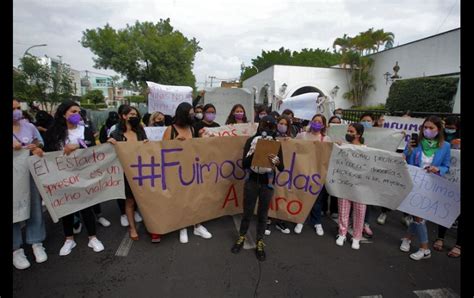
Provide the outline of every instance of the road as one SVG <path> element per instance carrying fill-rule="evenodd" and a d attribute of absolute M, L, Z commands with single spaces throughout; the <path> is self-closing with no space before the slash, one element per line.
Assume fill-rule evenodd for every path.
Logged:
<path fill-rule="evenodd" d="M 373 224 L 374 237 L 370 243 L 361 243 L 361 250 L 352 250 L 348 241 L 343 247 L 336 246 L 335 239 L 338 225 L 328 217 L 323 217 L 324 236 L 317 236 L 314 230 L 307 224 L 300 235 L 293 233 L 286 235 L 272 227 L 272 234 L 265 238 L 267 258 L 264 262 L 257 262 L 254 249 L 244 249 L 237 255 L 231 254 L 230 249 L 237 236 L 237 232 L 233 217 L 229 216 L 210 221 L 204 224 L 213 235 L 212 239 L 206 240 L 192 234 L 192 229 L 188 227 L 189 243 L 183 245 L 179 241 L 179 231 L 164 236 L 160 244 L 152 244 L 144 226 L 140 223 L 139 232 L 140 240 L 132 243 L 127 236 L 127 229 L 120 225 L 118 208 L 113 200 L 102 204 L 103 213 L 113 224 L 106 228 L 98 225 L 97 235 L 106 248 L 103 252 L 95 253 L 87 245 L 87 234 L 85 229 L 76 237 L 77 247 L 67 256 L 61 258 L 58 254 L 64 240 L 61 223 L 54 224 L 46 212 L 48 236 L 44 244 L 48 253 L 48 262 L 36 264 L 30 246 L 24 250 L 33 266 L 21 271 L 13 268 L 13 297 L 247 297 L 450 297 L 460 297 L 460 260 L 447 257 L 447 249 L 443 252 L 433 251 L 430 260 L 412 261 L 408 255 L 399 250 L 400 240 L 406 228 L 400 223 L 401 213 L 396 211 L 389 213 L 386 225 Z M 447 247 L 453 247 L 455 240 L 455 230 L 449 230 L 446 239 Z M 436 237 L 436 225 L 427 223 L 431 243 Z M 255 218 L 251 224 L 250 235 L 255 239 Z M 378 209 L 372 212 L 375 218 L 378 214 Z"/>

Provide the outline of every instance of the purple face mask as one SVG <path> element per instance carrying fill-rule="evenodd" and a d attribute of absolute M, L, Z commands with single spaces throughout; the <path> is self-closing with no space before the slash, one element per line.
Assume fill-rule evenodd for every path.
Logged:
<path fill-rule="evenodd" d="M 71 114 L 67 119 L 68 122 L 74 125 L 75 125 L 79 124 L 82 119 L 80 115 L 81 114 L 76 113 L 75 114 Z"/>
<path fill-rule="evenodd" d="M 282 124 L 278 124 L 277 127 L 278 131 L 283 134 L 285 134 L 286 133 L 288 128 L 287 127 L 287 126 Z"/>
<path fill-rule="evenodd" d="M 209 122 L 213 122 L 216 116 L 216 114 L 214 113 L 205 113 L 205 120 Z"/>
<path fill-rule="evenodd" d="M 23 114 L 21 110 L 17 109 L 16 109 L 14 110 L 13 111 L 13 121 L 18 121 L 22 119 L 23 118 Z"/>
<path fill-rule="evenodd" d="M 235 113 L 234 114 L 235 119 L 240 120 L 242 120 L 244 116 L 244 115 L 243 111 L 242 113 L 239 112 L 238 114 L 237 112 Z"/>
<path fill-rule="evenodd" d="M 429 129 L 424 129 L 423 132 L 424 136 L 428 139 L 432 139 L 436 137 L 438 133 L 437 131 Z"/>
<path fill-rule="evenodd" d="M 322 124 L 318 122 L 311 122 L 311 130 L 316 131 L 316 132 L 320 131 L 324 128 L 323 124 Z"/>

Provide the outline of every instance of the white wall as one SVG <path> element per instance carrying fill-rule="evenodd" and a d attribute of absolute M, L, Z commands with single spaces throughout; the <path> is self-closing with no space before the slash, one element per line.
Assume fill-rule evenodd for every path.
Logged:
<path fill-rule="evenodd" d="M 385 103 L 388 96 L 389 90 L 391 83 L 386 84 L 384 73 L 389 72 L 393 74 L 393 68 L 397 61 L 400 68 L 398 75 L 404 79 L 458 73 L 460 72 L 460 28 L 449 32 L 397 47 L 374 54 L 370 56 L 374 61 L 373 73 L 376 90 L 370 90 L 364 105 L 375 105 L 381 103 Z M 455 107 L 460 107 L 459 101 L 455 105 Z M 457 94 L 457 101 L 461 98 Z"/>

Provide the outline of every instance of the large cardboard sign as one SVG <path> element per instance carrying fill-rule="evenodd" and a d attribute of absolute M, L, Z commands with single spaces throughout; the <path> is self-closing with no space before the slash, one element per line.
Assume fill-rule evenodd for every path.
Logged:
<path fill-rule="evenodd" d="M 151 113 L 158 111 L 166 115 L 174 116 L 177 107 L 180 103 L 185 102 L 192 104 L 192 88 L 187 86 L 179 86 L 163 85 L 152 82 L 146 81 L 149 89 L 148 100 L 148 112 Z"/>
<path fill-rule="evenodd" d="M 69 155 L 65 155 L 60 151 L 45 153 L 43 157 L 33 156 L 29 157 L 28 163 L 31 174 L 40 192 L 53 221 L 58 222 L 59 218 L 83 209 L 108 200 L 117 199 L 125 199 L 124 186 L 124 177 L 122 168 L 116 156 L 113 146 L 109 143 L 84 149 L 78 149 Z"/>
<path fill-rule="evenodd" d="M 212 128 L 208 127 L 204 127 L 204 132 L 202 136 L 203 137 L 229 136 L 253 136 L 257 131 L 258 123 L 243 123 L 241 124 L 234 124 L 217 127 Z"/>
<path fill-rule="evenodd" d="M 369 205 L 383 206 L 392 209 L 396 209 L 410 192 L 413 187 L 408 171 L 407 165 L 403 157 L 398 154 L 382 150 L 353 145 L 334 145 L 332 152 L 329 166 L 326 186 L 329 194 L 334 196 Z"/>

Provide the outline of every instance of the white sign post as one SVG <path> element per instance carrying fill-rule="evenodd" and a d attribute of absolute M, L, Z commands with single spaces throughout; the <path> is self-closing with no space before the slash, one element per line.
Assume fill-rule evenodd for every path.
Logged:
<path fill-rule="evenodd" d="M 146 81 L 149 89 L 148 100 L 148 112 L 151 113 L 158 111 L 166 115 L 174 116 L 177 107 L 180 103 L 185 102 L 192 104 L 192 88 L 187 86 L 177 86 L 163 85 L 152 82 Z"/>

